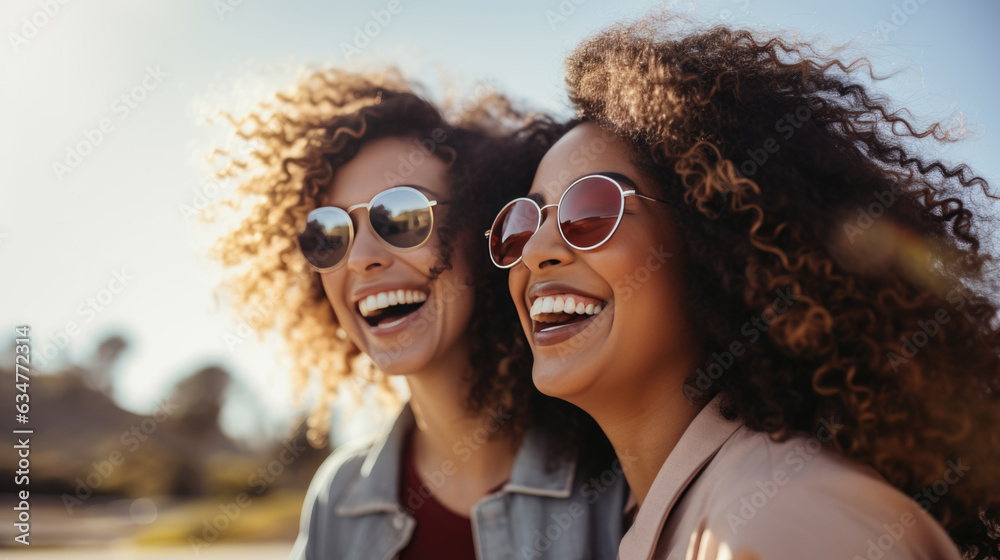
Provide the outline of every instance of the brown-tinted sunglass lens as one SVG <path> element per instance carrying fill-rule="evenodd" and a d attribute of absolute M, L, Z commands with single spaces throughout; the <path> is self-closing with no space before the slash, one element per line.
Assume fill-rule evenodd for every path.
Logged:
<path fill-rule="evenodd" d="M 612 233 L 621 215 L 622 195 L 618 187 L 608 179 L 603 177 L 588 177 L 572 185 L 561 201 L 558 208 L 558 218 L 563 235 L 570 244 L 582 249 L 592 248 L 606 240 Z"/>
<path fill-rule="evenodd" d="M 417 247 L 428 239 L 432 226 L 432 215 L 428 199 L 416 190 L 410 189 L 396 189 L 381 193 L 373 199 L 369 211 L 369 218 L 375 232 L 384 240 L 394 247 L 405 249 Z"/>
<path fill-rule="evenodd" d="M 505 208 L 497 217 L 491 230 L 490 241 L 490 251 L 493 262 L 499 266 L 508 266 L 521 258 L 524 246 L 537 229 L 539 222 L 538 207 L 532 203 L 524 200 L 517 200 Z"/>
<path fill-rule="evenodd" d="M 350 218 L 344 210 L 337 208 L 328 207 L 314 210 L 309 214 L 305 231 L 299 235 L 299 246 L 306 259 L 315 267 L 319 269 L 327 269 L 337 266 L 345 258 L 348 251 L 351 239 L 351 227 Z"/>

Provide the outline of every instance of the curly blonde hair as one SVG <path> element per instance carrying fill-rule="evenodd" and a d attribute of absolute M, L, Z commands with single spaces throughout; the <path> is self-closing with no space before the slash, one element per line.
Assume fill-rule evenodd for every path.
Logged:
<path fill-rule="evenodd" d="M 290 355 L 296 390 L 300 395 L 312 379 L 321 379 L 322 391 L 309 420 L 309 439 L 317 445 L 325 441 L 329 406 L 347 380 L 368 381 L 355 369 L 361 352 L 338 325 L 319 278 L 301 255 L 296 241 L 309 213 L 327 193 L 338 167 L 349 161 L 366 142 L 385 137 L 424 139 L 433 136 L 440 144 L 432 155 L 448 162 L 452 188 L 449 211 L 436 227 L 440 241 L 439 260 L 432 277 L 450 267 L 454 251 L 462 251 L 473 272 L 475 301 L 470 325 L 470 386 L 466 407 L 474 412 L 499 406 L 511 411 L 512 420 L 502 427 L 516 434 L 535 424 L 556 435 L 550 460 L 571 450 L 585 452 L 584 458 L 607 458 L 610 447 L 594 422 L 573 406 L 540 394 L 531 383 L 531 356 L 506 286 L 506 274 L 492 266 L 481 243 L 475 243 L 504 202 L 527 191 L 537 163 L 564 128 L 543 116 L 519 112 L 507 99 L 488 88 L 469 103 L 445 103 L 453 115 L 450 121 L 418 93 L 422 88 L 393 71 L 360 74 L 336 70 L 317 71 L 300 81 L 291 94 L 280 94 L 243 119 L 225 115 L 240 137 L 253 143 L 255 148 L 248 162 L 222 151 L 228 165 L 219 176 L 239 178 L 234 199 L 225 203 L 238 211 L 244 202 L 254 203 L 237 228 L 218 240 L 212 255 L 233 272 L 221 289 L 232 295 L 237 311 L 251 310 L 266 304 L 265 299 L 274 294 L 275 303 L 256 328 L 280 332 Z M 373 376 L 386 395 L 393 395 L 384 375 Z"/>
<path fill-rule="evenodd" d="M 889 108 L 888 102 L 852 77 L 869 63 L 863 59 L 850 64 L 819 56 L 810 44 L 721 26 L 698 32 L 676 33 L 672 19 L 652 16 L 634 23 L 614 26 L 580 44 L 566 60 L 568 88 L 581 117 L 609 128 L 631 141 L 638 167 L 660 191 L 652 194 L 669 201 L 690 258 L 686 277 L 692 314 L 709 343 L 704 366 L 685 383 L 685 394 L 700 403 L 722 392 L 729 413 L 744 418 L 749 427 L 781 439 L 796 433 L 816 433 L 827 419 L 843 425 L 830 444 L 843 454 L 871 466 L 936 517 L 969 558 L 997 557 L 1000 534 L 1000 328 L 997 323 L 995 258 L 984 249 L 979 231 L 991 218 L 970 208 L 972 187 L 996 201 L 987 182 L 964 165 L 952 166 L 915 154 L 909 142 L 950 139 L 948 129 L 937 123 L 924 130 Z M 936 487 L 951 461 L 967 464 L 970 469 L 942 495 Z M 788 290 L 794 301 L 783 314 L 771 308 L 777 290 Z M 725 356 L 733 341 L 748 342 L 741 357 Z M 747 328 L 752 317 L 769 317 L 769 323 Z"/>

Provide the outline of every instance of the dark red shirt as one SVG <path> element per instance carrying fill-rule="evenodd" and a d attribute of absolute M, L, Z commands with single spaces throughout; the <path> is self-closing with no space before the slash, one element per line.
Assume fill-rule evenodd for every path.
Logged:
<path fill-rule="evenodd" d="M 476 559 L 470 518 L 455 513 L 444 506 L 433 497 L 433 489 L 423 484 L 416 468 L 412 443 L 415 431 L 410 431 L 404 445 L 404 463 L 402 471 L 401 502 L 415 519 L 416 525 L 411 540 L 398 556 L 402 560 L 472 560 Z M 502 484 L 489 492 L 496 491 L 504 485 Z M 441 477 L 447 476 L 439 471 Z"/>

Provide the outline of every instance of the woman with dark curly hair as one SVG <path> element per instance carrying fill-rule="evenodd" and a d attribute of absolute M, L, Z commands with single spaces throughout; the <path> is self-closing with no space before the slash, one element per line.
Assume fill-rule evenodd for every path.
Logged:
<path fill-rule="evenodd" d="M 500 212 L 490 232 L 490 253 L 496 265 L 510 268 L 509 286 L 534 355 L 533 378 L 542 393 L 566 399 L 593 415 L 622 459 L 637 511 L 619 550 L 620 558 L 868 558 L 996 558 L 1000 541 L 1000 327 L 997 322 L 995 261 L 983 245 L 986 217 L 969 209 L 975 193 L 995 201 L 984 178 L 916 153 L 919 139 L 947 140 L 949 132 L 937 124 L 923 131 L 852 77 L 866 62 L 849 65 L 818 57 L 808 44 L 721 27 L 694 33 L 674 33 L 670 21 L 654 18 L 604 31 L 576 47 L 566 62 L 569 92 L 582 120 L 543 157 L 528 197 L 514 200 Z"/>
<path fill-rule="evenodd" d="M 530 378 L 530 354 L 506 291 L 506 277 L 483 258 L 475 242 L 504 201 L 526 188 L 542 154 L 551 144 L 559 128 L 546 118 L 526 119 L 497 94 L 482 95 L 449 121 L 396 72 L 364 75 L 333 71 L 316 73 L 254 114 L 232 124 L 256 146 L 250 162 L 234 161 L 230 175 L 245 169 L 238 196 L 255 204 L 240 226 L 217 245 L 218 259 L 241 272 L 227 284 L 239 304 L 250 308 L 271 297 L 274 310 L 261 326 L 279 328 L 291 350 L 300 390 L 318 373 L 326 391 L 318 405 L 322 413 L 310 421 L 313 437 L 322 437 L 326 411 L 337 391 L 361 382 L 355 363 L 367 358 L 379 375 L 404 376 L 410 397 L 390 430 L 375 442 L 341 447 L 323 464 L 310 486 L 292 558 L 611 558 L 622 535 L 627 487 L 610 446 L 595 423 L 577 408 L 535 391 Z"/>

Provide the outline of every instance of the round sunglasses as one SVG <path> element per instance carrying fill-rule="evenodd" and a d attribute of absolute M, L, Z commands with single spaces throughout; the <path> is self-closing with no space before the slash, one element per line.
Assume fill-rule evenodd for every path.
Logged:
<path fill-rule="evenodd" d="M 609 240 L 617 229 L 623 217 L 625 196 L 635 196 L 652 201 L 667 203 L 666 201 L 640 194 L 633 189 L 625 189 L 618 180 L 604 174 L 595 174 L 583 177 L 573 182 L 564 192 L 557 203 L 541 206 L 529 198 L 517 198 L 508 203 L 498 214 L 486 236 L 489 240 L 490 257 L 498 268 L 511 268 L 521 261 L 524 247 L 541 225 L 542 210 L 556 206 L 558 228 L 562 239 L 571 247 L 578 250 L 590 250 L 598 248 Z"/>
<path fill-rule="evenodd" d="M 446 202 L 429 200 L 423 193 L 411 186 L 396 186 L 378 193 L 367 203 L 356 204 L 345 209 L 331 206 L 316 208 L 309 213 L 304 231 L 297 236 L 301 252 L 313 269 L 319 272 L 329 272 L 338 268 L 345 262 L 355 236 L 355 229 L 350 213 L 362 208 L 367 209 L 368 220 L 377 237 L 390 248 L 401 251 L 414 250 L 421 247 L 429 240 L 434 221 L 432 207 Z"/>

